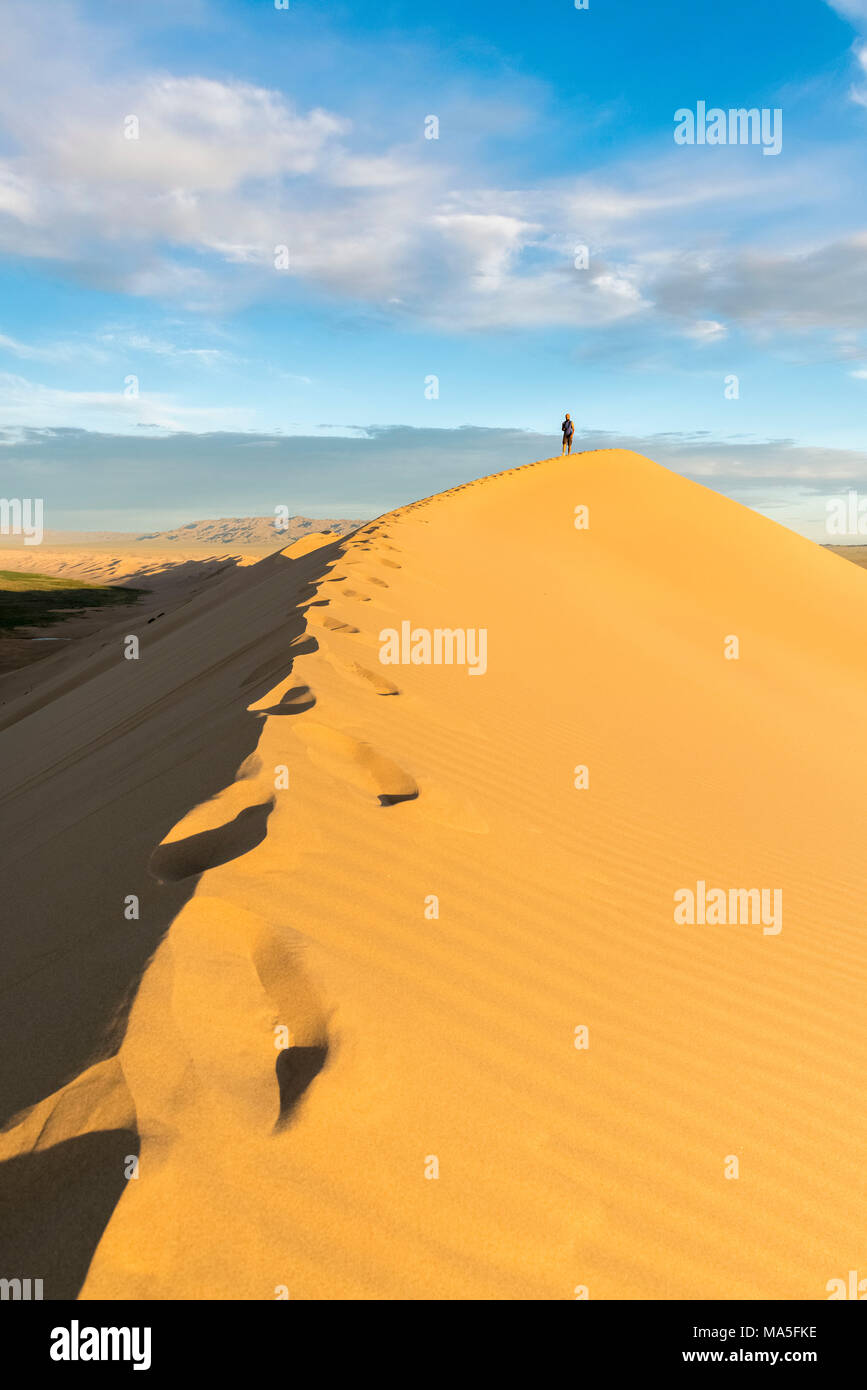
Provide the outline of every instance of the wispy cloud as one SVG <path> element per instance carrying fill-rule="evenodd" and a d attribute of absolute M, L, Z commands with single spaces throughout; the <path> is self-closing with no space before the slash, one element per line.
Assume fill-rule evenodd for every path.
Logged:
<path fill-rule="evenodd" d="M 83 358 L 98 361 L 106 360 L 107 354 L 94 344 L 77 340 L 37 344 L 27 343 L 0 332 L 0 353 L 6 353 L 22 360 L 46 363 L 65 363 L 80 362 Z"/>
<path fill-rule="evenodd" d="M 826 0 L 830 7 L 843 17 L 854 22 L 867 24 L 867 0 Z"/>
<path fill-rule="evenodd" d="M 122 332 L 116 331 L 107 331 L 100 334 L 100 341 L 111 348 L 114 353 L 120 350 L 129 353 L 140 353 L 169 359 L 192 358 L 205 365 L 214 365 L 228 362 L 233 360 L 232 354 L 221 348 L 183 346 L 166 339 L 155 338 L 145 333 L 137 331 Z"/>
<path fill-rule="evenodd" d="M 197 407 L 156 393 L 127 394 L 122 388 L 115 391 L 80 391 L 57 388 L 10 373 L 0 372 L 0 413 L 7 425 L 31 428 L 63 427 L 73 418 L 89 430 L 130 432 L 140 428 L 157 428 L 165 431 L 246 428 L 254 422 L 254 411 L 241 407 Z"/>

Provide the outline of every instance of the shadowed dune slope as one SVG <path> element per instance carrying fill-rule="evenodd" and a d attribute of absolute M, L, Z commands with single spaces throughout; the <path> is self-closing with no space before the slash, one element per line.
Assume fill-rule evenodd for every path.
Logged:
<path fill-rule="evenodd" d="M 82 1297 L 114 1298 L 390 1298 L 598 1298 L 827 1298 L 826 1281 L 863 1266 L 867 1064 L 862 801 L 866 770 L 867 578 L 855 566 L 631 452 L 600 451 L 514 469 L 401 509 L 302 558 L 270 557 L 161 631 L 147 667 L 104 653 L 77 686 L 73 666 L 52 700 L 4 732 L 20 750 L 10 772 L 22 856 L 12 933 L 27 933 L 28 890 L 37 893 L 37 942 L 18 946 L 18 1018 L 41 1057 L 17 1056 L 19 1112 L 0 1139 L 0 1158 L 14 1160 L 15 1191 L 38 1190 L 22 1165 L 83 1135 L 128 1134 L 140 1173 L 100 1208 L 88 1194 L 81 1220 L 104 1224 L 76 1238 L 63 1288 L 95 1245 Z M 675 922 L 675 892 L 707 887 L 781 890 L 781 928 Z M 488 667 L 382 663 L 380 633 L 410 628 L 486 630 Z M 141 891 L 141 921 L 123 920 L 123 894 Z M 107 1022 L 120 996 L 134 1001 L 112 1033 Z"/>

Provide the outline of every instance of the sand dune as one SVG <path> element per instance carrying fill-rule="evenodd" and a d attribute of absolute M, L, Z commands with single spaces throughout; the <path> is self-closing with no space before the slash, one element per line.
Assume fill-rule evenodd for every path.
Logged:
<path fill-rule="evenodd" d="M 0 565 L 20 573 L 47 575 L 68 581 L 71 588 L 84 583 L 140 588 L 143 592 L 137 601 L 138 612 L 155 621 L 234 568 L 255 563 L 273 553 L 276 544 L 286 546 L 326 531 L 341 536 L 364 523 L 342 519 L 317 520 L 298 515 L 286 519 L 280 533 L 276 533 L 274 518 L 227 518 L 190 522 L 172 531 L 140 535 L 135 533 L 46 531 L 40 545 L 29 545 L 22 535 L 0 535 Z M 52 660 L 60 646 L 103 632 L 107 615 L 98 609 L 81 609 L 64 621 L 53 624 L 50 633 L 24 626 L 10 631 L 0 630 L 0 680 L 14 670 L 39 664 L 38 680 L 45 678 L 44 660 Z M 6 681 L 0 688 L 0 704 L 17 688 Z"/>
<path fill-rule="evenodd" d="M 118 608 L 79 608 L 47 629 L 22 626 L 0 633 L 0 710 L 23 689 L 50 679 L 56 667 L 67 670 L 66 652 L 60 649 L 71 643 L 90 652 L 104 645 L 111 630 L 128 631 L 163 619 L 207 589 L 215 593 L 236 569 L 256 564 L 268 553 L 264 549 L 216 553 L 208 547 L 179 547 L 146 548 L 135 551 L 72 545 L 56 548 L 42 546 L 30 549 L 0 550 L 0 560 L 19 573 L 46 574 L 63 580 L 73 591 L 83 583 L 138 588 L 134 613 L 130 611 L 118 622 Z M 31 669 L 38 660 L 38 673 Z"/>
<path fill-rule="evenodd" d="M 123 661 L 118 644 L 56 662 L 55 684 L 37 707 L 11 702 L 0 741 L 6 810 L 15 816 L 3 874 L 7 907 L 0 1203 L 25 1212 L 3 1261 L 46 1279 L 46 1296 L 100 1298 L 487 1298 L 732 1298 L 825 1298 L 827 1281 L 863 1264 L 863 1154 L 867 1141 L 862 799 L 867 763 L 862 711 L 867 663 L 867 581 L 856 566 L 631 452 L 601 451 L 519 468 L 397 510 L 346 539 L 312 538 L 234 574 L 144 634 L 138 662 Z M 782 890 L 782 927 L 677 924 L 673 894 L 698 884 Z M 410 628 L 487 631 L 486 667 L 381 663 L 380 633 Z M 140 898 L 140 920 L 124 919 L 129 895 Z"/>

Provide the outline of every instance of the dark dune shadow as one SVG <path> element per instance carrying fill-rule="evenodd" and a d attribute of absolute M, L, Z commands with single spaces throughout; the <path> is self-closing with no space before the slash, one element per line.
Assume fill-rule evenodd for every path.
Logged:
<path fill-rule="evenodd" d="M 320 580 L 343 551 L 342 538 L 296 561 L 276 552 L 251 575 L 228 576 L 223 596 L 210 593 L 185 601 L 184 612 L 210 639 L 191 648 L 184 623 L 152 636 L 150 681 L 135 684 L 127 663 L 100 661 L 84 688 L 101 722 L 83 729 L 77 672 L 59 689 L 7 702 L 0 721 L 0 812 L 5 824 L 0 846 L 3 919 L 0 929 L 0 1125 L 56 1091 L 94 1062 L 117 1053 L 145 969 L 177 914 L 194 894 L 202 869 L 244 853 L 264 836 L 270 804 L 246 809 L 227 828 L 192 838 L 159 866 L 189 872 L 179 879 L 158 880 L 149 872 L 154 850 L 191 808 L 216 797 L 255 750 L 265 719 L 247 708 L 291 674 L 295 658 L 318 648 L 314 638 L 305 636 L 304 612 L 285 610 L 298 585 Z M 125 1184 L 124 1158 L 139 1151 L 137 1137 L 123 1129 L 76 1137 L 43 1152 L 22 1155 L 0 1165 L 0 1278 L 43 1278 L 45 1298 L 74 1298 Z M 296 1049 L 296 1059 L 282 1068 L 281 1115 L 289 1115 L 324 1062 L 325 1049 Z M 132 897 L 139 904 L 139 915 L 128 921 L 124 908 Z"/>
<path fill-rule="evenodd" d="M 287 1126 L 302 1096 L 325 1065 L 329 1053 L 328 1043 L 314 1045 L 289 1047 L 279 1053 L 275 1067 L 279 1091 L 280 1111 L 275 1127 L 276 1132 Z"/>
<path fill-rule="evenodd" d="M 65 1141 L 45 1150 L 12 1158 L 0 1164 L 0 1278 L 42 1279 L 44 1300 L 74 1300 L 80 1292 L 97 1244 L 126 1185 L 125 1169 L 127 1157 L 139 1154 L 139 1137 L 132 1131 L 117 1129 L 99 1131 Z"/>
<path fill-rule="evenodd" d="M 301 612 L 285 613 L 296 584 L 320 579 L 343 551 L 342 539 L 296 561 L 277 553 L 262 563 L 262 576 L 254 586 L 241 571 L 236 580 L 245 584 L 243 600 L 192 599 L 184 609 L 213 635 L 190 660 L 185 627 L 155 638 L 160 688 L 130 681 L 129 663 L 120 661 L 95 673 L 86 687 L 104 714 L 104 736 L 76 738 L 79 719 L 69 714 L 67 702 L 77 697 L 72 683 L 15 721 L 14 704 L 5 711 L 8 726 L 0 730 L 0 815 L 5 825 L 0 847 L 3 919 L 0 929 L 0 1124 L 59 1089 L 93 1062 L 117 1052 L 143 972 L 176 915 L 196 891 L 196 864 L 188 876 L 159 882 L 149 870 L 154 850 L 191 808 L 210 799 L 235 780 L 238 767 L 255 751 L 264 720 L 246 708 L 291 674 L 295 658 L 317 648 Z M 254 814 L 243 819 L 232 853 L 248 833 L 251 848 L 265 822 Z M 86 815 L 81 814 L 81 767 L 86 769 L 88 787 L 98 790 Z M 35 751 L 24 768 L 15 746 L 26 736 Z M 126 921 L 123 907 L 131 895 L 139 901 L 139 918 Z M 57 747 L 59 728 L 67 730 L 61 754 L 42 750 Z"/>
<path fill-rule="evenodd" d="M 162 882 L 176 882 L 204 872 L 246 854 L 263 841 L 267 833 L 267 822 L 276 800 L 272 796 L 268 801 L 244 809 L 231 821 L 217 828 L 199 833 L 157 848 L 150 857 L 150 873 Z"/>

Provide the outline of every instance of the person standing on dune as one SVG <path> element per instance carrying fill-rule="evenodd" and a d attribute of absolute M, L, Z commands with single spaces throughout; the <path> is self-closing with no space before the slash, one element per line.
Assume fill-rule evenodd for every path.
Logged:
<path fill-rule="evenodd" d="M 563 441 L 562 454 L 571 454 L 572 441 L 574 432 L 574 426 L 569 414 L 567 413 L 561 427 L 563 434 Z"/>

